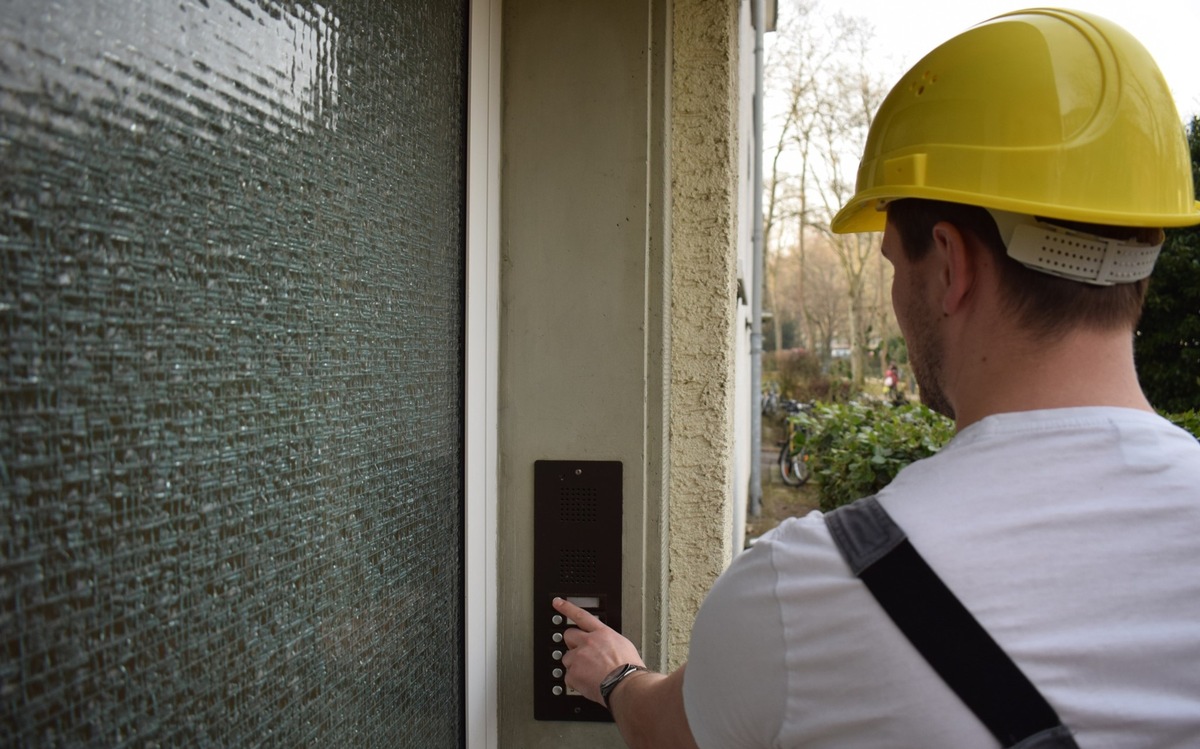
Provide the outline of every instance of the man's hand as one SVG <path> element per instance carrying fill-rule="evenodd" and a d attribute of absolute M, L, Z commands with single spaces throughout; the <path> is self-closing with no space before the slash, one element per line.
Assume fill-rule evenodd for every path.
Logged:
<path fill-rule="evenodd" d="M 697 749 L 685 713 L 682 690 L 684 671 L 683 667 L 668 675 L 642 671 L 628 676 L 611 695 L 613 716 L 626 743 L 634 749 Z M 556 611 L 573 622 L 576 626 L 567 628 L 564 634 L 564 641 L 568 648 L 562 659 L 567 685 L 589 699 L 604 704 L 599 689 L 604 678 L 617 667 L 626 664 L 645 665 L 638 652 L 630 641 L 585 610 L 563 599 L 555 599 L 552 604 Z"/>
<path fill-rule="evenodd" d="M 564 641 L 568 648 L 561 661 L 566 672 L 565 679 L 567 686 L 577 691 L 590 700 L 604 704 L 599 690 L 601 681 L 612 671 L 623 664 L 645 665 L 636 648 L 628 639 L 606 625 L 587 611 L 561 598 L 556 598 L 553 602 L 554 609 L 576 624 L 565 631 Z"/>

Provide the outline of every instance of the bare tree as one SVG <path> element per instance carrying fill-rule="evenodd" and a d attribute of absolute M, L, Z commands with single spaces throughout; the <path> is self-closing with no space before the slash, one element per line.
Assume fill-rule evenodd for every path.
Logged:
<path fill-rule="evenodd" d="M 818 156 L 819 166 L 812 181 L 820 200 L 820 210 L 813 215 L 811 223 L 825 235 L 836 255 L 844 278 L 847 296 L 852 378 L 857 385 L 863 384 L 865 355 L 868 345 L 868 326 L 871 316 L 868 291 L 870 261 L 878 254 L 880 235 L 872 233 L 834 234 L 830 228 L 831 217 L 853 196 L 860 151 L 874 114 L 883 98 L 884 86 L 880 76 L 867 70 L 867 52 L 874 30 L 864 19 L 837 14 L 838 23 L 846 30 L 842 52 L 825 83 L 824 94 L 818 106 L 819 125 L 810 146 Z"/>
<path fill-rule="evenodd" d="M 813 333 L 813 347 L 823 363 L 827 366 L 831 360 L 834 340 L 847 335 L 848 309 L 845 282 L 837 256 L 823 236 L 817 235 L 811 243 L 812 249 L 806 275 L 802 284 L 803 316 Z"/>
<path fill-rule="evenodd" d="M 764 305 L 770 312 L 773 322 L 774 351 L 782 350 L 782 312 L 780 280 L 780 269 L 785 257 L 786 238 L 782 229 L 786 215 L 784 207 L 788 202 L 788 175 L 780 169 L 780 159 L 785 152 L 784 145 L 793 122 L 788 113 L 784 117 L 779 131 L 779 139 L 772 154 L 771 167 L 765 178 L 766 200 L 764 204 L 763 250 L 764 254 Z"/>
<path fill-rule="evenodd" d="M 765 186 L 764 247 L 768 264 L 766 297 L 774 316 L 776 349 L 781 345 L 783 294 L 811 294 L 808 257 L 811 240 L 810 227 L 817 229 L 834 252 L 842 277 L 853 378 L 861 386 L 864 373 L 864 353 L 869 345 L 868 330 L 876 325 L 877 300 L 867 293 L 876 286 L 868 270 L 870 259 L 878 253 L 878 235 L 833 235 L 828 228 L 833 214 L 852 195 L 859 152 L 874 112 L 882 100 L 882 77 L 867 71 L 867 54 L 874 31 L 865 19 L 840 13 L 827 14 L 817 0 L 802 0 L 780 12 L 781 21 L 768 62 L 768 101 L 774 102 L 775 141 Z M 824 316 L 806 314 L 803 319 L 808 345 L 816 347 L 821 336 L 828 347 L 833 326 Z M 780 283 L 783 254 L 794 249 L 798 256 L 799 274 L 796 285 L 785 288 Z M 782 230 L 789 225 L 795 227 L 793 236 Z"/>
<path fill-rule="evenodd" d="M 776 351 L 782 347 L 781 296 L 800 293 L 804 283 L 810 185 L 810 156 L 814 133 L 820 124 L 819 107 L 825 85 L 848 32 L 838 20 L 823 15 L 816 0 L 799 0 L 782 15 L 768 56 L 765 74 L 769 101 L 774 104 L 772 122 L 776 138 L 770 153 L 770 167 L 765 177 L 764 224 L 765 298 L 774 320 L 774 341 Z M 779 281 L 782 256 L 793 250 L 797 253 L 799 264 L 798 285 L 782 287 Z M 806 345 L 815 346 L 814 330 L 805 322 Z"/>

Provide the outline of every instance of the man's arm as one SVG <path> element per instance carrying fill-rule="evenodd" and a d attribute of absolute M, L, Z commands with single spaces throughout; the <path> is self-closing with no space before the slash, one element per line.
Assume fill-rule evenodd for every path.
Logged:
<path fill-rule="evenodd" d="M 620 682 L 610 695 L 611 710 L 623 738 L 631 749 L 698 749 L 687 721 L 683 699 L 684 667 L 668 675 L 646 672 L 633 673 Z M 600 683 L 613 670 L 625 664 L 645 665 L 636 649 L 630 641 L 586 611 L 562 599 L 555 599 L 554 608 L 576 624 L 567 630 L 564 639 L 569 651 L 561 659 L 566 672 L 566 684 L 586 697 L 601 704 Z"/>
<path fill-rule="evenodd" d="M 634 749 L 645 749 L 662 747 L 666 749 L 698 749 L 686 718 L 683 700 L 683 682 L 686 665 L 667 675 L 643 672 L 632 675 L 621 682 L 609 697 L 613 714 L 625 742 Z"/>

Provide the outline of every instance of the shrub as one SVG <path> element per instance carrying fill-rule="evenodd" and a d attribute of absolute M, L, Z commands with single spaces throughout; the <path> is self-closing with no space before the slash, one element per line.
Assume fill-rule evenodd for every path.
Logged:
<path fill-rule="evenodd" d="M 800 426 L 795 439 L 804 440 L 809 457 L 809 465 L 818 489 L 819 508 L 825 512 L 875 493 L 890 483 L 902 468 L 913 462 L 934 454 L 950 440 L 954 433 L 954 423 L 916 402 L 893 407 L 881 401 L 859 401 L 848 403 L 816 403 L 811 411 L 791 416 Z M 1192 410 L 1163 416 L 1200 439 L 1200 411 Z"/>
<path fill-rule="evenodd" d="M 801 349 L 776 352 L 774 359 L 775 367 L 775 379 L 778 384 L 781 397 L 807 402 L 823 401 L 842 402 L 849 400 L 855 392 L 853 385 L 849 380 L 843 377 L 830 377 L 822 372 L 820 360 L 816 355 Z"/>
<path fill-rule="evenodd" d="M 954 434 L 954 423 L 919 404 L 893 406 L 875 401 L 858 401 L 844 404 L 819 403 L 811 411 L 793 417 L 803 429 L 796 439 L 805 439 L 811 467 L 818 486 L 818 501 L 821 509 L 827 511 L 877 492 L 889 483 L 904 466 L 937 452 Z"/>
<path fill-rule="evenodd" d="M 1195 410 L 1191 410 L 1186 412 L 1177 414 L 1163 414 L 1163 416 L 1177 425 L 1191 433 L 1194 436 L 1200 439 L 1200 412 Z"/>
<path fill-rule="evenodd" d="M 800 400 L 806 400 L 800 391 L 803 384 L 821 376 L 821 369 L 819 360 L 812 354 L 803 350 L 798 349 L 775 352 L 776 376 L 782 397 Z"/>

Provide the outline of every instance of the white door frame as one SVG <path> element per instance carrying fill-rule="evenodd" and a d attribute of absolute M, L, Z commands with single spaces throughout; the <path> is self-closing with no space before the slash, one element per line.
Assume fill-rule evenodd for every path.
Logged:
<path fill-rule="evenodd" d="M 465 714 L 466 746 L 470 749 L 496 749 L 498 740 L 497 715 L 497 445 L 499 266 L 500 90 L 500 0 L 469 0 L 467 167 L 465 402 L 464 416 L 465 566 L 464 610 Z"/>

